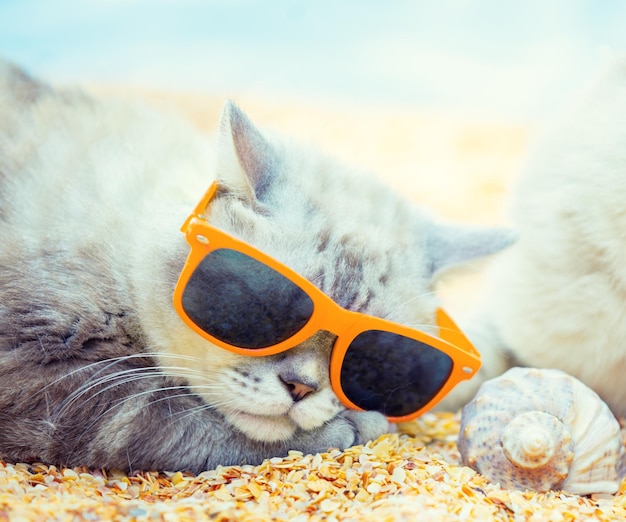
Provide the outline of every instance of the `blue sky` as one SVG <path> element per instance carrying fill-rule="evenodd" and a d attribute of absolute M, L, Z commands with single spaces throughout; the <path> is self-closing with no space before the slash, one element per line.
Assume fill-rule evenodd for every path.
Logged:
<path fill-rule="evenodd" d="M 0 54 L 28 67 L 32 72 L 63 82 L 97 82 L 212 92 L 229 95 L 241 92 L 280 96 L 419 106 L 438 106 L 500 117 L 536 118 L 557 105 L 594 71 L 607 54 L 626 51 L 626 1 L 615 0 L 227 0 L 0 0 Z"/>

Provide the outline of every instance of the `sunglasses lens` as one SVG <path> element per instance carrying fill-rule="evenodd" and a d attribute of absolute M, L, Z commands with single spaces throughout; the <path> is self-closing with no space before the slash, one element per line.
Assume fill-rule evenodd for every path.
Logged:
<path fill-rule="evenodd" d="M 241 348 L 257 349 L 271 346 L 287 339 L 303 328 L 313 314 L 313 302 L 305 292 L 283 275 L 255 259 L 235 250 L 219 249 L 209 253 L 201 262 L 191 276 L 183 292 L 182 305 L 189 318 L 204 331 L 222 341 Z"/>
<path fill-rule="evenodd" d="M 341 386 L 346 396 L 356 405 L 365 410 L 378 411 L 390 417 L 400 417 L 413 413 L 425 405 L 439 392 L 446 382 L 452 370 L 453 361 L 448 355 L 431 346 L 403 336 L 385 331 L 371 330 L 359 334 L 350 345 L 345 356 L 341 371 Z"/>

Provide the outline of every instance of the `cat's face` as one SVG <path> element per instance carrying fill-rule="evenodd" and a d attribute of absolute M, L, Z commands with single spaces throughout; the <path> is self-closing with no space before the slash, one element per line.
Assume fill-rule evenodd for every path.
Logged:
<path fill-rule="evenodd" d="M 433 275 L 447 265 L 495 251 L 506 244 L 505 236 L 475 231 L 464 235 L 433 223 L 411 204 L 368 175 L 350 170 L 306 149 L 262 136 L 238 109 L 227 104 L 222 121 L 216 175 L 223 188 L 208 210 L 211 224 L 246 241 L 290 267 L 309 280 L 344 308 L 380 317 L 436 334 L 433 316 L 438 303 L 433 291 Z M 329 378 L 329 361 L 335 335 L 322 330 L 303 343 L 278 355 L 262 357 L 240 356 L 214 346 L 202 339 L 175 317 L 166 322 L 161 362 L 166 371 L 168 366 L 185 367 L 184 374 L 196 393 L 221 412 L 233 425 L 253 439 L 270 441 L 290 438 L 297 429 L 309 430 L 320 426 L 343 409 L 331 388 Z"/>

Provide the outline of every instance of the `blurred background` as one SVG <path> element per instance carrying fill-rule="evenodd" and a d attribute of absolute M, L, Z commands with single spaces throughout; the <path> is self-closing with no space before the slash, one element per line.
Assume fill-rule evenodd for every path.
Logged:
<path fill-rule="evenodd" d="M 260 125 L 269 125 L 314 144 L 338 158 L 376 172 L 411 198 L 449 219 L 492 224 L 507 223 L 506 201 L 535 129 L 565 104 L 611 56 L 626 51 L 626 1 L 618 0 L 105 0 L 0 0 L 0 55 L 57 84 L 80 83 L 100 95 L 137 96 L 161 107 L 175 108 L 203 130 L 214 130 L 224 98 L 234 98 Z"/>
<path fill-rule="evenodd" d="M 31 0 L 0 0 L 0 53 L 40 74 L 60 80 L 157 87 L 166 89 L 210 91 L 229 94 L 250 92 L 277 97 L 436 106 L 486 116 L 525 120 L 543 115 L 589 74 L 607 52 L 626 48 L 626 3 L 622 0 L 384 0 Z"/>

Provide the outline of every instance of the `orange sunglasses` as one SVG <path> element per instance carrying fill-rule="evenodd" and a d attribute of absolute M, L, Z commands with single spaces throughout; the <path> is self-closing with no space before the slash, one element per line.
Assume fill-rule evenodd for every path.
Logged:
<path fill-rule="evenodd" d="M 191 250 L 180 276 L 174 294 L 174 307 L 186 324 L 206 340 L 222 348 L 238 354 L 254 356 L 265 356 L 280 353 L 298 345 L 320 330 L 329 331 L 337 337 L 332 350 L 330 365 L 330 379 L 334 392 L 345 406 L 351 409 L 380 411 L 394 422 L 411 420 L 433 407 L 460 381 L 469 379 L 481 368 L 480 355 L 448 315 L 440 308 L 436 315 L 439 337 L 383 319 L 344 309 L 309 281 L 278 261 L 248 244 L 210 225 L 206 219 L 207 208 L 219 186 L 214 182 L 182 227 Z"/>

